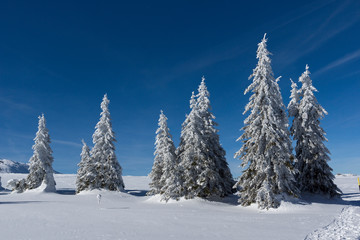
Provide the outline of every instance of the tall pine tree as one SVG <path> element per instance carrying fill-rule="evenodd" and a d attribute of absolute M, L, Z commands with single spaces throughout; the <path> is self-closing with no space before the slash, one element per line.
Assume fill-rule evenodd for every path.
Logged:
<path fill-rule="evenodd" d="M 303 86 L 297 91 L 293 89 L 292 98 L 289 107 L 289 116 L 294 117 L 291 129 L 293 137 L 296 142 L 295 150 L 296 154 L 297 162 L 295 166 L 298 171 L 297 180 L 299 187 L 302 192 L 319 193 L 328 195 L 332 197 L 337 195 L 341 192 L 333 182 L 334 178 L 331 167 L 326 163 L 331 160 L 329 156 L 330 152 L 323 143 L 327 140 L 325 136 L 326 134 L 322 127 L 320 127 L 320 121 L 327 113 L 323 107 L 318 102 L 314 94 L 317 90 L 312 84 L 308 64 L 304 72 L 299 79 Z"/>
<path fill-rule="evenodd" d="M 245 91 L 245 94 L 252 92 L 249 102 L 245 108 L 244 114 L 250 111 L 249 115 L 244 122 L 243 133 L 238 140 L 242 140 L 243 144 L 239 151 L 235 153 L 235 158 L 240 158 L 242 161 L 241 166 L 247 168 L 240 177 L 235 186 L 238 188 L 239 202 L 245 206 L 253 203 L 257 203 L 260 209 L 276 208 L 280 205 L 280 201 L 284 196 L 289 195 L 297 196 L 298 190 L 295 185 L 294 170 L 292 165 L 293 157 L 290 150 L 292 150 L 290 136 L 288 129 L 288 120 L 278 84 L 278 79 L 275 79 L 271 66 L 270 52 L 267 49 L 266 33 L 263 39 L 258 45 L 257 54 L 258 63 L 249 79 L 254 80 Z"/>
<path fill-rule="evenodd" d="M 109 101 L 106 93 L 101 104 L 102 111 L 100 119 L 95 128 L 95 131 L 93 135 L 93 142 L 94 146 L 91 152 L 91 157 L 93 158 L 96 174 L 94 181 L 94 188 L 101 189 L 106 189 L 112 191 L 120 191 L 124 190 L 124 183 L 122 177 L 122 169 L 116 157 L 115 152 L 115 148 L 114 144 L 115 140 L 114 133 L 112 129 L 111 119 L 109 109 L 108 110 Z"/>
<path fill-rule="evenodd" d="M 33 150 L 33 155 L 29 161 L 29 174 L 26 180 L 26 189 L 35 189 L 41 187 L 42 190 L 48 192 L 56 192 L 55 185 L 56 185 L 53 174 L 53 170 L 52 165 L 53 161 L 52 150 L 50 146 L 50 138 L 48 129 L 46 127 L 46 123 L 45 118 L 43 113 L 39 118 L 38 129 L 36 136 L 34 140 L 35 142 L 32 148 Z"/>

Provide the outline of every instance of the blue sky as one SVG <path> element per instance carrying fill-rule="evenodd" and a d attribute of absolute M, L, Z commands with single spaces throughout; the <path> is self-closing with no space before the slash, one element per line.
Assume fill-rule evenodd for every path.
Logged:
<path fill-rule="evenodd" d="M 110 109 L 117 140 L 116 153 L 125 175 L 145 175 L 150 172 L 153 161 L 154 141 L 159 113 L 162 108 L 168 118 L 168 122 L 175 144 L 179 143 L 181 125 L 189 111 L 189 99 L 200 83 L 202 75 L 205 76 L 214 113 L 217 119 L 221 143 L 227 152 L 227 159 L 235 177 L 241 173 L 240 160 L 232 158 L 234 154 L 242 145 L 235 140 L 240 136 L 244 118 L 242 113 L 250 95 L 243 96 L 244 89 L 250 84 L 248 78 L 256 64 L 256 54 L 257 44 L 266 32 L 268 37 L 268 48 L 272 52 L 273 68 L 276 77 L 281 76 L 280 85 L 285 105 L 289 103 L 290 87 L 290 78 L 296 81 L 309 63 L 313 85 L 319 90 L 315 97 L 330 114 L 321 122 L 329 140 L 327 145 L 332 154 L 330 163 L 336 173 L 360 173 L 360 102 L 358 92 L 360 88 L 360 1 L 332 1 L 111 1 L 0 1 L 0 157 L 25 162 L 31 157 L 33 141 L 37 128 L 38 115 L 44 112 L 50 133 L 54 155 L 54 169 L 64 173 L 76 173 L 83 138 L 90 146 L 94 129 L 99 117 L 101 99 L 106 92 L 110 100 Z"/>

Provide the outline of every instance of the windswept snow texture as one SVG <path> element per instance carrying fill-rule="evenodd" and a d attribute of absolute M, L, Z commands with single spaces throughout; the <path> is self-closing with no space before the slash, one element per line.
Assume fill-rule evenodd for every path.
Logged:
<path fill-rule="evenodd" d="M 153 240 L 194 239 L 198 240 L 227 239 L 275 240 L 318 239 L 357 239 L 360 231 L 353 226 L 359 225 L 359 215 L 360 195 L 357 183 L 357 177 L 349 175 L 336 176 L 335 182 L 343 192 L 342 199 L 332 200 L 321 197 L 307 196 L 297 203 L 293 202 L 282 202 L 278 209 L 260 210 L 254 205 L 243 207 L 238 205 L 236 196 L 228 197 L 221 201 L 209 201 L 197 198 L 190 200 L 160 202 L 158 195 L 151 197 L 147 196 L 149 177 L 142 177 L 124 176 L 125 192 L 96 191 L 84 192 L 75 196 L 75 175 L 61 174 L 54 174 L 58 189 L 56 193 L 39 193 L 34 190 L 19 194 L 12 194 L 8 191 L 0 191 L 0 239 L 23 240 L 27 239 L 46 240 L 66 240 L 70 239 L 103 240 L 143 240 Z M 26 177 L 25 174 L 3 174 L 1 176 L 3 188 L 9 179 Z M 98 204 L 97 196 L 98 192 L 102 195 L 101 204 Z"/>
<path fill-rule="evenodd" d="M 360 239 L 360 207 L 345 207 L 342 211 L 339 217 L 338 217 L 331 223 L 327 226 L 316 230 L 312 233 L 307 236 L 306 240 L 313 240 L 324 239 L 328 240 L 347 239 Z"/>

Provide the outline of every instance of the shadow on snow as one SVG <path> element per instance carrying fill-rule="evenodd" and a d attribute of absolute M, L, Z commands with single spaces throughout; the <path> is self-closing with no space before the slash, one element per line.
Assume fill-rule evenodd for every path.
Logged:
<path fill-rule="evenodd" d="M 145 190 L 141 190 L 131 189 L 126 189 L 125 192 L 131 195 L 135 196 L 142 197 L 146 196 L 146 193 L 149 191 Z"/>
<path fill-rule="evenodd" d="M 23 204 L 38 203 L 42 203 L 47 201 L 8 201 L 4 202 L 0 201 L 0 205 L 6 204 L 9 205 Z"/>

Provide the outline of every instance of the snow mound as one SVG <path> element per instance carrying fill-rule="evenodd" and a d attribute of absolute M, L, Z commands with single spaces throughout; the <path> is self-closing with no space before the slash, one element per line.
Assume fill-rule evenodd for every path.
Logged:
<path fill-rule="evenodd" d="M 11 160 L 5 159 L 0 159 L 0 173 L 29 173 L 29 168 L 28 164 L 17 162 Z"/>
<path fill-rule="evenodd" d="M 316 230 L 307 236 L 304 240 L 319 240 L 352 239 L 360 239 L 360 229 L 359 225 L 360 219 L 360 207 L 350 206 L 352 207 L 347 207 L 343 209 L 340 215 L 333 222 L 326 226 L 322 228 Z"/>
<path fill-rule="evenodd" d="M 150 203 L 158 203 L 162 204 L 179 203 L 185 201 L 186 201 L 185 197 L 182 197 L 178 199 L 180 200 L 170 199 L 168 201 L 164 200 L 162 195 L 158 194 L 155 195 L 151 196 L 147 199 L 146 198 L 145 202 Z"/>

